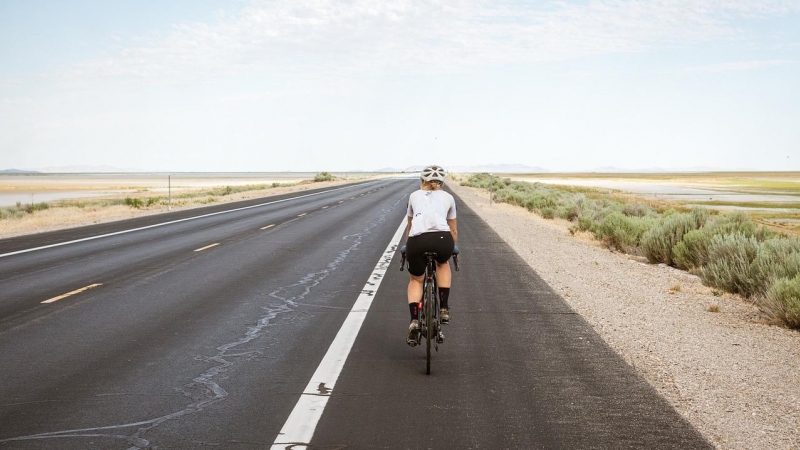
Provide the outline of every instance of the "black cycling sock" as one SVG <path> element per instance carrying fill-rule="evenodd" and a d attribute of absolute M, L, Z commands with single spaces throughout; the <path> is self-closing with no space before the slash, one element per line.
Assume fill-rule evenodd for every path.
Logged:
<path fill-rule="evenodd" d="M 448 304 L 448 303 L 450 288 L 438 288 L 439 292 L 440 300 L 440 307 L 442 308 L 449 309 Z"/>
<path fill-rule="evenodd" d="M 411 320 L 418 320 L 419 316 L 419 304 L 417 303 L 409 303 L 409 308 L 411 316 Z"/>

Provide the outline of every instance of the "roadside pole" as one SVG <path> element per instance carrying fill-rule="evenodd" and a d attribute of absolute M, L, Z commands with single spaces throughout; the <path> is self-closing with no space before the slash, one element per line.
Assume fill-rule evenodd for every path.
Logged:
<path fill-rule="evenodd" d="M 493 199 L 492 201 L 493 191 L 493 174 L 491 173 L 489 173 L 490 177 L 490 183 L 489 190 L 490 194 L 489 201 L 490 205 L 492 205 Z"/>
<path fill-rule="evenodd" d="M 171 211 L 171 174 L 169 174 L 168 177 L 168 211 Z"/>

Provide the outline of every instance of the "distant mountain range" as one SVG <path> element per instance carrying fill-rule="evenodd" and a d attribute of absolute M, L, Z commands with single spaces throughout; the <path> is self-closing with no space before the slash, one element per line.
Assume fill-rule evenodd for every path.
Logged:
<path fill-rule="evenodd" d="M 0 174 L 33 174 L 40 173 L 42 172 L 26 170 L 21 170 L 12 168 L 10 169 L 0 170 Z"/>
<path fill-rule="evenodd" d="M 71 166 L 52 166 L 39 169 L 42 173 L 118 173 L 139 172 L 143 171 L 139 169 L 121 168 L 107 165 L 75 165 Z"/>

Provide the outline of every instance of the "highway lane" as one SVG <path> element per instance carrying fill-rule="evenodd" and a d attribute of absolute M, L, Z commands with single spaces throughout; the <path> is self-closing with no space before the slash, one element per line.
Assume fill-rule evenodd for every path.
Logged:
<path fill-rule="evenodd" d="M 451 291 L 452 323 L 445 327 L 445 341 L 433 358 L 431 375 L 425 375 L 425 348 L 403 346 L 408 310 L 401 301 L 407 277 L 396 262 L 387 274 L 314 435 L 311 448 L 402 449 L 696 449 L 713 447 L 627 365 L 569 305 L 547 285 L 501 238 L 466 206 L 458 202 L 459 220 L 460 272 L 454 272 L 454 284 Z"/>
<path fill-rule="evenodd" d="M 0 448 L 126 448 L 137 447 L 194 448 L 204 442 L 247 442 L 259 447 L 271 444 L 299 394 L 287 389 L 287 380 L 309 378 L 404 214 L 410 182 L 391 180 L 357 186 L 322 198 L 315 197 L 24 254 L 0 259 L 0 304 L 15 317 L 0 324 Z M 95 281 L 104 285 L 45 306 L 39 301 Z M 199 252 L 193 251 L 215 241 L 221 245 Z"/>
<path fill-rule="evenodd" d="M 37 299 L 45 300 L 73 290 L 107 280 L 118 282 L 155 273 L 188 258 L 197 256 L 186 250 L 196 250 L 216 243 L 223 244 L 259 236 L 266 232 L 261 228 L 272 225 L 278 227 L 287 222 L 300 219 L 299 214 L 311 217 L 339 207 L 346 202 L 361 198 L 376 189 L 377 184 L 361 184 L 343 189 L 295 194 L 300 199 L 289 201 L 291 195 L 265 200 L 252 200 L 238 204 L 236 208 L 249 208 L 222 214 L 218 212 L 232 210 L 231 206 L 198 209 L 191 215 L 182 210 L 180 215 L 167 214 L 160 220 L 155 216 L 134 219 L 123 224 L 117 223 L 99 225 L 94 235 L 88 227 L 77 229 L 73 235 L 66 230 L 39 235 L 0 241 L 0 290 L 3 300 L 0 304 L 0 333 L 5 323 L 40 308 Z M 5 257 L 4 255 L 46 245 L 56 245 L 74 240 L 169 222 L 176 220 L 184 221 L 133 232 L 73 244 Z M 186 219 L 214 213 L 218 214 L 195 220 Z M 23 248 L 18 240 L 28 246 Z M 265 206 L 253 207 L 267 202 Z"/>
<path fill-rule="evenodd" d="M 413 180 L 385 180 L 314 196 L 0 259 L 0 448 L 40 449 L 45 448 L 267 448 L 282 440 L 280 432 L 404 218 L 407 195 L 417 186 Z M 434 358 L 432 376 L 424 375 L 424 350 L 404 345 L 408 311 L 403 298 L 407 277 L 395 261 L 383 279 L 333 392 L 319 391 L 330 398 L 312 439 L 313 448 L 702 448 L 710 446 L 651 389 L 480 219 L 459 202 L 463 270 L 454 276 L 454 323 L 446 329 L 447 341 Z M 40 302 L 94 283 L 104 284 L 45 305 Z"/>

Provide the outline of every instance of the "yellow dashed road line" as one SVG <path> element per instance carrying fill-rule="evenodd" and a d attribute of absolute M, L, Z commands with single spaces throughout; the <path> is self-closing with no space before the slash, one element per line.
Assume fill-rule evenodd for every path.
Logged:
<path fill-rule="evenodd" d="M 194 251 L 194 252 L 198 252 L 214 247 L 219 245 L 219 243 L 214 243 L 195 250 Z"/>
<path fill-rule="evenodd" d="M 72 291 L 56 297 L 51 298 L 47 300 L 40 302 L 46 304 L 52 303 L 67 297 L 83 292 L 88 290 L 102 285 L 102 283 L 97 283 Z"/>

